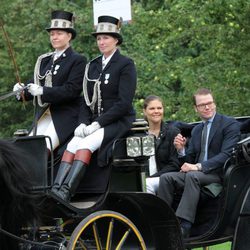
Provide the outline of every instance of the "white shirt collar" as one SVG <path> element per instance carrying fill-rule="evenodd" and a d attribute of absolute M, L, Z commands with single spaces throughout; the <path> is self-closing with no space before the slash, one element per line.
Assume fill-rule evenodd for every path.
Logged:
<path fill-rule="evenodd" d="M 54 55 L 54 62 L 56 60 L 63 54 L 65 50 L 55 50 Z"/>
<path fill-rule="evenodd" d="M 116 49 L 111 55 L 106 58 L 105 58 L 103 54 L 102 59 L 102 69 L 104 69 L 112 57 L 113 55 L 116 51 Z"/>

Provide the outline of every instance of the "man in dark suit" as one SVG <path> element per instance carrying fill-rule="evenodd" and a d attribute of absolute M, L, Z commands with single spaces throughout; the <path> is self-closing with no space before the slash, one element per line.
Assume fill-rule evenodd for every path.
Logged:
<path fill-rule="evenodd" d="M 223 172 L 223 166 L 225 162 L 229 157 L 233 148 L 239 139 L 240 135 L 239 124 L 235 119 L 216 113 L 216 106 L 211 91 L 207 89 L 200 89 L 194 94 L 193 98 L 195 111 L 199 114 L 202 122 L 193 128 L 187 150 L 185 149 L 186 139 L 179 133 L 174 140 L 174 144 L 178 152 L 183 163 L 180 172 L 175 172 L 163 174 L 160 178 L 160 183 L 158 196 L 167 202 L 171 206 L 172 204 L 174 193 L 176 189 L 183 189 L 183 193 L 179 204 L 176 211 L 176 215 L 180 220 L 183 237 L 188 237 L 190 230 L 195 219 L 196 211 L 200 195 L 200 191 L 203 186 L 213 183 L 221 183 Z"/>

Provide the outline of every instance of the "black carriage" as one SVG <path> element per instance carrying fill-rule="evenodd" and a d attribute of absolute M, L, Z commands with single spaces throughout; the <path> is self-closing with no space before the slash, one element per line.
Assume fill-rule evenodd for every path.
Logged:
<path fill-rule="evenodd" d="M 44 136 L 28 137 L 17 137 L 12 141 L 29 156 L 29 168 L 33 173 L 35 184 L 31 189 L 41 197 L 42 210 L 41 217 L 42 224 L 32 227 L 22 228 L 22 238 L 19 245 L 21 250 L 32 249 L 132 249 L 181 250 L 208 246 L 224 242 L 231 241 L 233 250 L 246 250 L 250 248 L 249 232 L 250 216 L 250 196 L 249 192 L 250 182 L 250 138 L 248 134 L 242 134 L 242 139 L 232 153 L 232 157 L 227 161 L 224 167 L 225 178 L 219 194 L 215 196 L 209 189 L 204 189 L 201 196 L 195 223 L 190 238 L 184 240 L 181 235 L 179 224 L 174 212 L 166 203 L 156 196 L 145 192 L 145 177 L 147 173 L 148 158 L 152 153 L 152 139 L 146 135 L 147 125 L 144 121 L 135 122 L 135 126 L 127 138 L 120 139 L 115 142 L 112 149 L 112 158 L 106 168 L 98 168 L 95 156 L 75 196 L 70 203 L 66 203 L 49 192 L 56 167 L 57 160 L 52 158 L 51 162 L 47 162 L 47 150 Z M 177 123 L 184 134 L 189 135 L 194 124 Z M 176 194 L 176 204 L 178 201 L 178 194 Z M 246 118 L 239 118 L 243 122 Z"/>

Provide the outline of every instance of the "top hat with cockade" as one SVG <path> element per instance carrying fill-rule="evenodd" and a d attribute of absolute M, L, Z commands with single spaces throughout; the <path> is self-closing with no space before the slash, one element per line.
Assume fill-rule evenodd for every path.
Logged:
<path fill-rule="evenodd" d="M 121 25 L 121 20 L 111 16 L 99 16 L 98 19 L 98 24 L 96 28 L 96 32 L 93 32 L 92 35 L 96 37 L 99 34 L 105 34 L 110 35 L 118 39 L 118 45 L 120 45 L 122 43 L 123 39 L 120 33 Z"/>
<path fill-rule="evenodd" d="M 74 28 L 74 18 L 73 13 L 68 12 L 66 11 L 62 11 L 56 10 L 51 13 L 51 24 L 49 28 L 46 28 L 47 31 L 54 30 L 63 30 L 68 32 L 72 34 L 72 38 L 73 40 L 76 36 L 76 32 Z"/>

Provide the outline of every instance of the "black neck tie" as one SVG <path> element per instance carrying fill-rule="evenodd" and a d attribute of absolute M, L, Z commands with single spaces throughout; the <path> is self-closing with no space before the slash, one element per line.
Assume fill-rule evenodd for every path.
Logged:
<path fill-rule="evenodd" d="M 208 121 L 204 123 L 202 132 L 201 141 L 201 149 L 198 161 L 200 163 L 204 161 L 205 151 L 206 153 L 206 147 L 207 133 L 207 129 Z"/>

